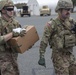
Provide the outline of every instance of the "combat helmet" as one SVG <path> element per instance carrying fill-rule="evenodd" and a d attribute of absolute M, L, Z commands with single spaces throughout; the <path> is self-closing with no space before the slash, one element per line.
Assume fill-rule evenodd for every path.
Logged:
<path fill-rule="evenodd" d="M 59 0 L 56 7 L 55 11 L 57 12 L 59 9 L 68 8 L 72 9 L 73 8 L 73 4 L 71 0 Z"/>
<path fill-rule="evenodd" d="M 14 6 L 14 4 L 12 0 L 1 0 L 0 3 L 0 11 L 1 11 L 3 7 L 8 6 Z"/>

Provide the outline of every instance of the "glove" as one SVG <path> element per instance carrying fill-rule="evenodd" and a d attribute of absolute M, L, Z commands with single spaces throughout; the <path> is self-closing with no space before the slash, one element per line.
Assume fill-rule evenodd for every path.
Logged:
<path fill-rule="evenodd" d="M 39 65 L 46 67 L 45 60 L 45 58 L 40 58 L 38 62 Z"/>
<path fill-rule="evenodd" d="M 25 35 L 26 31 L 26 29 L 22 28 L 16 28 L 14 29 L 13 30 L 13 36 L 18 37 L 16 36 L 21 36 L 21 37 Z"/>
<path fill-rule="evenodd" d="M 26 29 L 22 28 L 20 32 L 20 35 L 21 37 L 25 35 L 26 33 Z"/>

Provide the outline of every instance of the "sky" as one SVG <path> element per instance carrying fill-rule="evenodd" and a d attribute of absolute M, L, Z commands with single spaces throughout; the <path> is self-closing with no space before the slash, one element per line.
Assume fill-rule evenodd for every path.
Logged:
<path fill-rule="evenodd" d="M 17 2 L 21 3 L 25 2 L 26 3 L 29 1 L 27 0 L 11 0 L 15 3 L 19 3 Z"/>
<path fill-rule="evenodd" d="M 44 4 L 54 4 L 59 0 L 36 0 L 41 4 L 39 5 Z M 15 3 L 25 3 L 23 2 L 27 3 L 29 1 L 27 0 L 11 0 Z"/>

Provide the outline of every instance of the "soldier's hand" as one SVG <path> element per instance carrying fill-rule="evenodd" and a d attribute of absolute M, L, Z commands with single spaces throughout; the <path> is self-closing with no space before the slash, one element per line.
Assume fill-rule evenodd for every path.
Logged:
<path fill-rule="evenodd" d="M 22 28 L 20 32 L 20 35 L 21 37 L 25 35 L 26 33 L 26 29 Z"/>
<path fill-rule="evenodd" d="M 45 60 L 45 58 L 40 58 L 38 62 L 39 65 L 46 67 Z"/>
<path fill-rule="evenodd" d="M 26 29 L 22 28 L 16 28 L 14 29 L 13 30 L 13 36 L 18 37 L 16 36 L 21 36 L 21 37 L 25 35 L 26 33 Z"/>

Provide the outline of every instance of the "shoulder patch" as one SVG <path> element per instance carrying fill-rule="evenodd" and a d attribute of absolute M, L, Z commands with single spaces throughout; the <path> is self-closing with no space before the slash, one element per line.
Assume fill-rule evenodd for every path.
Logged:
<path fill-rule="evenodd" d="M 50 26 L 50 24 L 48 23 L 45 25 Z"/>
<path fill-rule="evenodd" d="M 48 23 L 45 25 L 50 26 L 51 26 L 52 21 L 48 21 L 50 22 L 46 22 Z"/>

